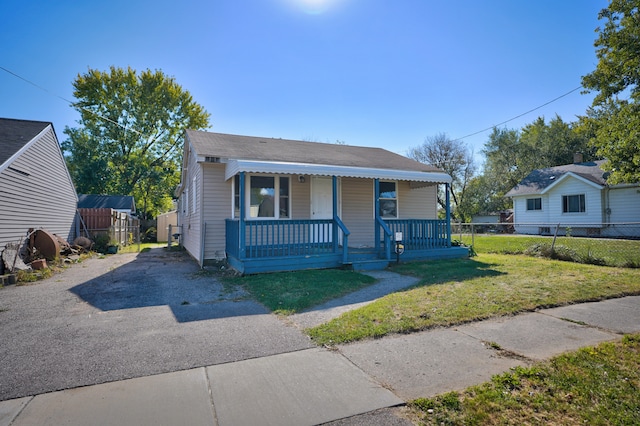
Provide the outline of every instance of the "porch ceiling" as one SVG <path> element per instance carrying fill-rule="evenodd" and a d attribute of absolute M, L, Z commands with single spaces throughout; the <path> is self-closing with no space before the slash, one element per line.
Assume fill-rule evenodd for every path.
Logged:
<path fill-rule="evenodd" d="M 399 180 L 417 182 L 442 183 L 451 183 L 452 179 L 448 174 L 439 172 L 428 172 L 372 168 L 355 167 L 331 165 L 300 163 L 259 161 L 247 160 L 228 160 L 226 165 L 225 174 L 226 181 L 240 172 L 303 175 L 330 176 L 363 178 L 391 180 Z"/>

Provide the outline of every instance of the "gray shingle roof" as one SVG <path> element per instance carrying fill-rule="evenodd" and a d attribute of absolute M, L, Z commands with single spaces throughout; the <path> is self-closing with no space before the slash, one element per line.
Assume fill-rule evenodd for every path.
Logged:
<path fill-rule="evenodd" d="M 133 196 L 108 195 L 78 194 L 78 208 L 107 208 L 119 210 L 130 210 L 135 213 L 135 204 Z"/>
<path fill-rule="evenodd" d="M 539 194 L 546 188 L 554 183 L 564 175 L 570 172 L 594 183 L 602 186 L 606 184 L 606 172 L 601 169 L 601 165 L 607 160 L 600 160 L 598 161 L 564 165 L 548 168 L 534 170 L 528 175 L 505 195 L 510 197 L 515 196 L 534 194 Z"/>
<path fill-rule="evenodd" d="M 344 145 L 258 137 L 234 135 L 201 131 L 186 130 L 187 137 L 199 156 L 232 159 L 316 164 L 412 171 L 431 172 L 443 172 L 439 169 L 413 160 L 381 148 L 374 148 Z"/>
<path fill-rule="evenodd" d="M 14 119 L 0 118 L 0 165 L 4 164 L 10 158 L 52 123 L 46 122 Z"/>

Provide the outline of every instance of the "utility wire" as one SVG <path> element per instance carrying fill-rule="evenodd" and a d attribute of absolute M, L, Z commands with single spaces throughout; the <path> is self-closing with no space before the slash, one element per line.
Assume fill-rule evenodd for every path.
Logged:
<path fill-rule="evenodd" d="M 86 108 L 79 106 L 73 102 L 65 98 L 53 93 L 33 82 L 1 66 L 0 69 L 17 78 L 22 80 L 31 85 L 41 90 L 66 102 L 73 107 L 78 107 L 85 111 L 95 115 L 100 118 L 121 127 L 126 130 L 130 130 L 144 137 L 144 135 L 136 130 L 131 128 L 127 129 L 124 125 L 102 116 Z M 482 133 L 510 122 L 546 106 L 582 88 L 582 85 L 575 88 L 541 105 L 502 122 L 472 133 L 466 135 L 454 140 L 461 140 Z"/>
<path fill-rule="evenodd" d="M 487 131 L 505 124 L 537 110 L 546 106 L 582 88 L 582 86 L 578 86 L 570 91 L 555 98 L 537 107 L 502 122 L 482 130 L 478 131 L 472 133 L 456 139 L 454 140 L 461 140 Z"/>
<path fill-rule="evenodd" d="M 103 116 L 87 108 L 80 106 L 69 100 L 61 96 L 51 92 L 45 88 L 9 70 L 4 67 L 0 66 L 0 69 L 17 78 L 51 95 L 60 99 L 67 103 L 73 107 L 79 108 L 104 120 L 120 127 L 127 131 L 132 131 L 136 133 L 141 136 L 145 136 L 140 132 L 132 128 L 128 128 L 124 125 L 113 120 Z"/>

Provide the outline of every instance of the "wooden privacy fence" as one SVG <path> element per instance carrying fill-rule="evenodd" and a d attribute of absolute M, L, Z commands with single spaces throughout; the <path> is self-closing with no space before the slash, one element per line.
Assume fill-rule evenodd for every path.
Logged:
<path fill-rule="evenodd" d="M 92 238 L 99 234 L 108 234 L 111 241 L 116 242 L 124 246 L 138 241 L 140 224 L 138 218 L 132 216 L 125 212 L 121 212 L 108 208 L 79 208 L 78 213 L 81 219 L 80 230 L 80 234 Z"/>

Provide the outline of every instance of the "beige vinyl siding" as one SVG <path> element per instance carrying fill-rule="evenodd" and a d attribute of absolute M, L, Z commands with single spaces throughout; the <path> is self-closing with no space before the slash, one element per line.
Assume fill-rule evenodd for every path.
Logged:
<path fill-rule="evenodd" d="M 353 247 L 370 246 L 374 246 L 374 240 L 373 236 L 374 230 L 373 193 L 374 191 L 373 180 L 369 179 L 349 178 L 342 178 L 342 220 L 351 233 L 349 237 L 349 246 Z"/>
<path fill-rule="evenodd" d="M 198 192 L 203 187 L 202 182 L 202 170 L 201 165 L 197 163 L 193 149 L 187 149 L 188 160 L 186 164 L 188 164 L 187 172 L 183 183 L 185 187 L 180 197 L 178 222 L 181 227 L 182 237 L 182 245 L 192 257 L 199 261 L 201 256 L 201 234 L 200 236 L 201 224 L 200 209 L 202 197 Z M 192 197 L 196 197 L 195 212 Z M 193 184 L 194 176 L 196 181 L 195 189 Z"/>
<path fill-rule="evenodd" d="M 305 183 L 300 183 L 297 175 L 290 176 L 291 184 L 291 219 L 310 219 L 310 213 L 311 195 L 310 190 L 311 184 L 309 176 L 305 176 Z"/>
<path fill-rule="evenodd" d="M 398 194 L 398 209 L 399 219 L 437 219 L 437 214 L 436 185 L 421 188 L 411 189 L 409 182 L 405 181 L 397 182 Z"/>
<path fill-rule="evenodd" d="M 17 242 L 21 237 L 25 237 L 29 228 L 43 228 L 68 240 L 74 239 L 74 222 L 77 204 L 77 196 L 52 127 L 48 126 L 25 151 L 0 173 L 0 250 L 9 242 Z"/>
<path fill-rule="evenodd" d="M 206 224 L 204 259 L 221 259 L 225 258 L 225 220 L 231 218 L 233 202 L 232 195 L 232 189 L 233 179 L 224 180 L 225 172 L 225 164 L 202 163 L 203 179 L 203 186 L 205 189 L 202 195 L 203 219 Z"/>

